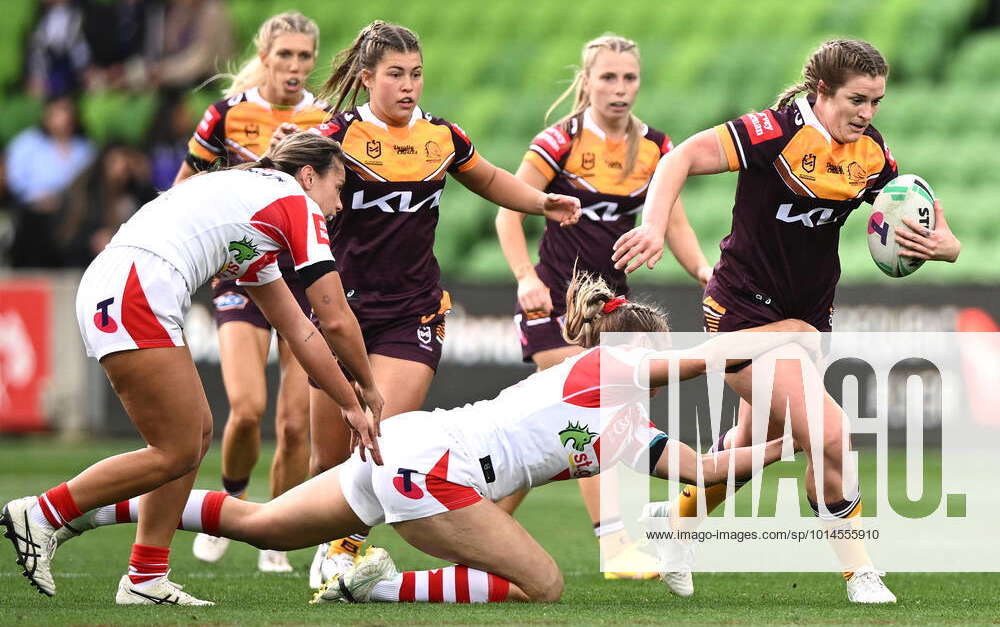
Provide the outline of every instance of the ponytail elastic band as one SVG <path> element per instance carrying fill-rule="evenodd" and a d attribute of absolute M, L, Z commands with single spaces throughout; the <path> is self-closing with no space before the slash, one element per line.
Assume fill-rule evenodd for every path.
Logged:
<path fill-rule="evenodd" d="M 273 161 L 270 157 L 265 155 L 265 156 L 261 157 L 258 161 L 260 167 L 265 168 L 274 169 L 275 165 Z"/>
<path fill-rule="evenodd" d="M 604 304 L 603 309 L 603 314 L 609 314 L 615 311 L 619 307 L 624 304 L 628 302 L 626 298 L 620 297 L 615 297 Z"/>

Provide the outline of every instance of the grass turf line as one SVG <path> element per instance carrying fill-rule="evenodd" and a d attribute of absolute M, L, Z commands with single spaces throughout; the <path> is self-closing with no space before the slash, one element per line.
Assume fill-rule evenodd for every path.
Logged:
<path fill-rule="evenodd" d="M 191 557 L 192 533 L 178 532 L 171 556 L 172 578 L 196 596 L 216 601 L 216 608 L 118 607 L 113 604 L 116 585 L 126 566 L 135 527 L 126 525 L 95 530 L 61 548 L 53 567 L 59 594 L 51 599 L 38 594 L 21 576 L 6 539 L 0 549 L 0 624 L 302 624 L 547 624 L 570 625 L 585 624 L 742 623 L 755 624 L 988 623 L 1000 616 L 996 592 L 1000 587 L 1000 575 L 891 573 L 886 581 L 901 600 L 895 607 L 857 607 L 847 603 L 843 584 L 836 575 L 808 573 L 696 574 L 697 594 L 689 600 L 673 597 L 656 581 L 605 581 L 597 571 L 597 547 L 576 486 L 562 481 L 528 497 L 518 517 L 556 559 L 567 578 L 564 599 L 558 604 L 421 605 L 403 604 L 308 606 L 307 569 L 313 550 L 295 551 L 290 558 L 297 571 L 289 575 L 266 575 L 256 572 L 257 549 L 234 542 L 220 564 L 204 564 Z M 135 448 L 137 441 L 100 441 L 69 445 L 44 438 L 0 439 L 0 502 L 47 489 L 102 457 Z M 432 568 L 443 564 L 410 548 L 389 528 L 376 529 L 372 541 L 387 548 L 401 566 L 408 569 Z M 267 472 L 270 450 L 266 446 L 249 488 L 252 500 L 267 499 Z M 219 449 L 215 446 L 203 465 L 196 486 L 218 490 Z"/>

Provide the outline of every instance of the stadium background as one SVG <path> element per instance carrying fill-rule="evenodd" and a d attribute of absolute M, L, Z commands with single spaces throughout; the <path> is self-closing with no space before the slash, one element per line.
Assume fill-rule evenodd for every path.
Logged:
<path fill-rule="evenodd" d="M 485 157 L 513 172 L 550 104 L 567 85 L 584 41 L 609 31 L 637 40 L 642 53 L 642 87 L 635 113 L 679 142 L 697 131 L 750 110 L 768 107 L 783 87 L 797 79 L 803 60 L 821 41 L 835 36 L 870 39 L 885 55 L 892 67 L 886 98 L 876 121 L 904 172 L 922 174 L 944 201 L 948 221 L 965 246 L 957 264 L 929 264 L 907 279 L 888 279 L 871 262 L 865 243 L 865 207 L 854 214 L 842 231 L 838 330 L 995 330 L 1000 316 L 997 212 L 1000 118 L 1000 3 L 993 0 L 890 0 L 691 2 L 685 0 L 541 2 L 526 0 L 502 2 L 364 2 L 229 0 L 225 4 L 236 44 L 232 64 L 249 57 L 256 27 L 269 15 L 294 8 L 317 20 L 322 34 L 314 85 L 327 76 L 330 58 L 372 19 L 385 19 L 411 26 L 422 38 L 426 72 L 422 108 L 461 124 Z M 41 488 L 107 453 L 134 447 L 135 435 L 97 365 L 84 359 L 72 308 L 79 271 L 13 269 L 3 260 L 16 212 L 0 207 L 0 459 L 0 494 L 6 497 Z M 457 307 L 449 319 L 445 356 L 426 405 L 448 407 L 489 396 L 525 374 L 510 318 L 516 292 L 493 231 L 494 208 L 452 180 L 444 194 L 435 250 Z M 26 43 L 37 13 L 34 1 L 4 0 L 0 34 L 0 145 L 39 120 L 42 103 L 28 94 L 23 84 Z M 98 144 L 121 141 L 143 150 L 156 115 L 157 95 L 152 91 L 89 91 L 80 98 L 81 117 L 88 136 Z M 718 260 L 718 241 L 728 232 L 735 174 L 690 180 L 683 195 L 689 218 L 710 261 Z M 638 292 L 666 304 L 677 330 L 700 330 L 700 291 L 668 255 L 654 271 L 637 271 L 632 280 Z M 200 293 L 188 322 L 188 335 L 212 402 L 219 436 L 226 411 L 206 293 Z M 996 617 L 996 607 L 977 613 L 995 579 L 968 579 L 958 596 L 935 583 L 925 590 L 923 598 L 965 602 L 961 610 L 930 614 L 939 620 Z M 840 605 L 841 589 L 806 578 L 804 588 L 813 590 L 825 609 L 798 617 L 849 622 L 859 619 L 822 604 Z M 772 614 L 764 593 L 723 605 L 748 620 L 797 620 L 796 616 Z M 584 569 L 573 543 L 588 533 L 578 530 L 550 538 L 561 565 Z M 617 602 L 623 584 L 567 597 L 577 611 Z M 196 116 L 219 95 L 222 83 L 215 83 L 185 96 Z M 548 489 L 551 505 L 580 509 L 574 486 Z M 219 470 L 216 450 L 204 466 L 199 485 L 214 488 Z M 529 529 L 552 524 L 546 509 L 525 508 Z M 708 586 L 757 588 L 761 580 L 735 576 Z M 260 463 L 251 494 L 266 498 L 266 463 Z M 625 614 L 646 621 L 659 617 L 658 606 L 643 596 L 645 614 Z M 466 620 L 516 620 L 501 613 L 469 615 Z M 120 614 L 94 614 L 88 620 L 118 622 Z M 541 233 L 540 220 L 525 221 L 533 239 Z M 413 616 L 389 612 L 380 618 L 406 622 Z M 250 573 L 253 554 L 236 550 Z M 267 601 L 282 593 L 254 588 Z M 28 469 L 33 464 L 49 464 L 44 474 Z M 540 620 L 518 610 L 516 621 Z M 294 588 L 294 604 L 302 597 L 301 581 Z M 0 622 L 14 622 L 14 615 L 0 612 Z M 375 620 L 375 615 L 351 614 L 357 620 Z M 701 620 L 718 620 L 708 607 Z M 69 554 L 67 565 L 87 563 Z M 129 544 L 123 529 L 119 553 Z M 50 434 L 75 443 L 57 444 Z M 419 559 L 397 546 L 404 558 Z M 14 574 L 6 563 L 0 575 Z M 317 620 L 304 614 L 290 620 Z"/>

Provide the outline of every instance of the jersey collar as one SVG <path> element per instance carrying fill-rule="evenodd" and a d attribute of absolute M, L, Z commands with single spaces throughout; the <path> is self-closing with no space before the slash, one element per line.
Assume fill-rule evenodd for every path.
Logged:
<path fill-rule="evenodd" d="M 260 94 L 260 87 L 256 86 L 246 91 L 245 96 L 248 102 L 252 102 L 270 110 L 274 106 Z M 299 103 L 292 108 L 293 111 L 298 111 L 314 105 L 316 101 L 315 96 L 307 90 L 303 90 L 303 97 Z"/>
<path fill-rule="evenodd" d="M 591 108 L 587 107 L 583 113 L 583 120 L 582 127 L 598 136 L 602 141 L 607 139 L 605 133 L 594 120 L 591 114 Z"/>
<path fill-rule="evenodd" d="M 387 125 L 381 120 L 371 111 L 369 103 L 366 103 L 358 107 L 358 115 L 361 120 L 375 125 L 387 131 L 389 130 Z M 415 123 L 424 115 L 419 106 L 415 106 L 408 124 L 408 128 L 412 128 Z"/>
<path fill-rule="evenodd" d="M 808 126 L 814 127 L 827 141 L 828 143 L 832 143 L 832 137 L 816 116 L 806 96 L 802 96 L 794 101 L 801 115 L 803 123 Z"/>

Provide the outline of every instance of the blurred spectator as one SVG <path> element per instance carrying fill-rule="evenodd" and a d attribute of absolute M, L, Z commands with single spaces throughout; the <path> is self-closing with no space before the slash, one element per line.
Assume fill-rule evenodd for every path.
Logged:
<path fill-rule="evenodd" d="M 4 160 L 0 159 L 0 267 L 9 264 L 8 253 L 13 237 L 13 202 L 7 185 L 6 166 Z"/>
<path fill-rule="evenodd" d="M 155 198 L 156 192 L 150 184 L 149 162 L 141 152 L 124 144 L 113 143 L 106 146 L 92 167 L 76 181 L 65 197 L 65 208 L 59 225 L 58 242 L 62 252 L 64 265 L 83 268 L 104 248 L 121 225 L 145 203 Z"/>
<path fill-rule="evenodd" d="M 159 38 L 159 61 L 152 74 L 161 87 L 185 89 L 203 81 L 220 71 L 224 62 L 232 55 L 233 41 L 231 25 L 223 3 L 218 0 L 171 0 L 163 7 L 161 27 L 156 31 Z"/>
<path fill-rule="evenodd" d="M 187 143 L 191 135 L 191 130 L 199 120 L 188 104 L 184 94 L 180 92 L 165 92 L 162 97 L 159 110 L 156 115 L 150 130 L 148 154 L 150 158 L 150 165 L 152 184 L 155 189 L 162 191 L 170 188 L 188 152 Z"/>
<path fill-rule="evenodd" d="M 149 71 L 152 58 L 156 53 L 152 41 L 156 39 L 158 4 L 148 0 L 118 0 L 113 2 L 107 1 L 93 1 L 88 3 L 85 10 L 84 31 L 91 53 L 91 67 L 88 73 L 88 88 L 139 89 L 149 88 Z"/>
<path fill-rule="evenodd" d="M 16 267 L 58 267 L 61 263 L 54 236 L 57 219 L 55 215 L 62 203 L 62 195 L 74 180 L 93 160 L 94 147 L 79 131 L 75 102 L 70 97 L 66 96 L 49 101 L 45 106 L 41 126 L 28 128 L 14 137 L 8 148 L 6 164 L 9 187 L 16 203 L 15 230 L 11 253 L 12 265 Z"/>
<path fill-rule="evenodd" d="M 29 92 L 40 100 L 64 95 L 75 91 L 82 86 L 84 73 L 90 61 L 90 50 L 84 36 L 83 25 L 83 12 L 79 4 L 71 0 L 45 0 L 40 3 L 36 25 L 30 37 L 28 55 L 27 79 Z"/>

